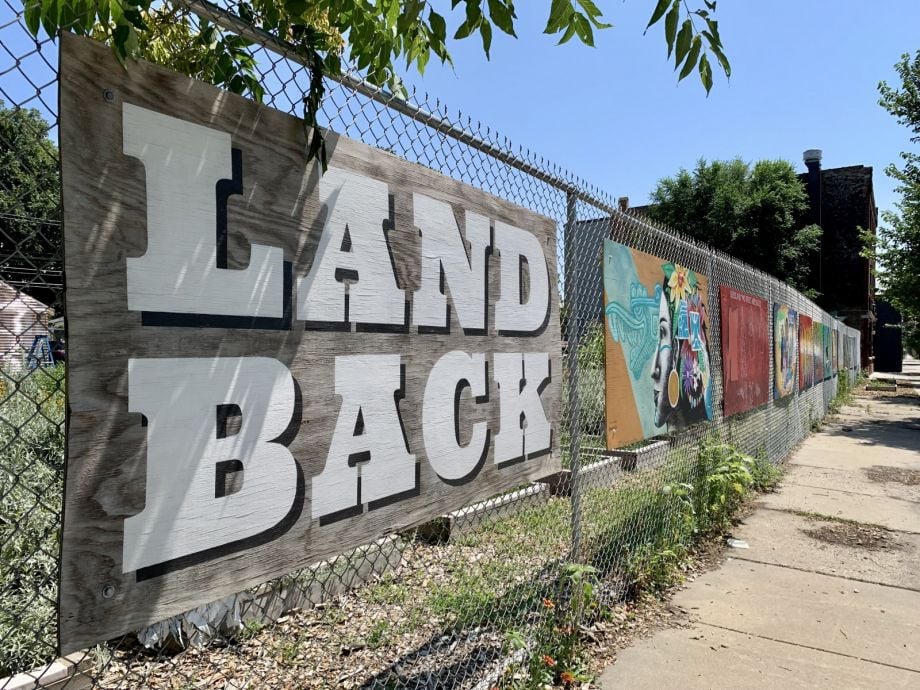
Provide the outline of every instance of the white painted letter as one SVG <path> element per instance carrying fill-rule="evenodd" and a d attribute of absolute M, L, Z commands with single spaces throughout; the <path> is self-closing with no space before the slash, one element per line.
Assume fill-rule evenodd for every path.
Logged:
<path fill-rule="evenodd" d="M 494 462 L 499 464 L 520 458 L 525 458 L 549 449 L 551 445 L 551 429 L 539 393 L 540 387 L 550 378 L 549 353 L 496 353 L 494 357 L 494 377 L 500 388 L 500 431 L 495 437 Z M 520 421 L 523 414 L 524 424 Z"/>
<path fill-rule="evenodd" d="M 335 392 L 342 401 L 324 470 L 312 480 L 312 515 L 314 519 L 405 492 L 416 488 L 415 457 L 407 451 L 394 395 L 401 387 L 400 355 L 357 355 L 335 357 Z M 360 497 L 358 493 L 359 467 L 361 482 Z"/>
<path fill-rule="evenodd" d="M 405 323 L 405 294 L 397 285 L 382 224 L 389 216 L 388 188 L 385 183 L 345 170 L 329 168 L 319 181 L 319 198 L 327 213 L 321 237 L 309 273 L 297 282 L 297 318 L 309 321 L 332 322 L 352 322 L 381 325 L 401 325 Z M 349 308 L 347 318 L 345 307 L 346 284 L 337 278 L 337 271 L 350 272 L 354 281 L 347 288 Z M 342 250 L 346 229 L 352 246 Z"/>
<path fill-rule="evenodd" d="M 454 350 L 442 356 L 432 368 L 426 384 L 423 407 L 423 434 L 427 458 L 435 471 L 443 480 L 456 481 L 469 477 L 477 469 L 487 453 L 489 436 L 486 423 L 482 422 L 473 425 L 471 439 L 465 447 L 460 444 L 459 410 L 461 383 L 465 383 L 474 398 L 486 395 L 488 387 L 484 354 L 468 354 Z"/>
<path fill-rule="evenodd" d="M 146 174 L 147 248 L 143 257 L 127 258 L 128 309 L 138 311 L 281 318 L 283 314 L 283 253 L 280 248 L 252 245 L 249 266 L 241 271 L 218 267 L 216 183 L 233 177 L 230 134 L 167 116 L 126 103 L 123 107 L 123 151 L 143 162 Z"/>
<path fill-rule="evenodd" d="M 505 332 L 527 334 L 539 331 L 547 322 L 550 305 L 548 270 L 544 253 L 539 240 L 532 233 L 501 222 L 495 221 L 494 249 L 500 254 L 500 298 L 495 307 L 496 329 L 501 333 Z M 523 259 L 527 262 L 529 278 L 529 293 L 527 302 L 523 304 L 521 265 Z"/>
<path fill-rule="evenodd" d="M 486 295 L 487 291 L 486 252 L 490 244 L 490 227 L 488 218 L 468 211 L 465 216 L 465 236 L 470 245 L 469 257 L 450 205 L 417 193 L 413 196 L 414 222 L 421 234 L 421 285 L 414 295 L 413 321 L 418 326 L 450 327 L 447 317 L 447 297 L 442 291 L 441 278 L 442 270 L 446 283 L 450 288 L 451 296 L 461 327 L 465 330 L 484 330 L 486 325 Z"/>
<path fill-rule="evenodd" d="M 292 419 L 295 403 L 295 384 L 286 367 L 275 359 L 261 357 L 228 358 L 129 359 L 129 410 L 147 417 L 147 469 L 145 506 L 142 512 L 124 520 L 123 569 L 125 573 L 256 535 L 280 523 L 294 503 L 297 483 L 296 462 L 286 447 L 272 441 L 283 433 Z M 216 496 L 217 464 L 234 460 L 243 466 L 243 486 L 234 494 Z M 223 405 L 237 405 L 242 413 L 241 429 L 231 437 L 217 438 L 217 407 Z"/>

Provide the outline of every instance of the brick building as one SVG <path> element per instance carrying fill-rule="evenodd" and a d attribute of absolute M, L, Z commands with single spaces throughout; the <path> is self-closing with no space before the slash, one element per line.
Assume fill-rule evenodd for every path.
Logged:
<path fill-rule="evenodd" d="M 819 293 L 817 304 L 861 332 L 862 367 L 870 368 L 873 360 L 873 332 L 875 320 L 875 280 L 870 261 L 860 256 L 863 245 L 860 235 L 861 229 L 876 233 L 878 218 L 878 211 L 875 202 L 871 167 L 859 165 L 827 169 L 821 167 L 822 151 L 813 149 L 805 151 L 804 160 L 808 171 L 800 175 L 809 196 L 809 210 L 804 219 L 805 224 L 818 224 L 823 231 L 819 253 L 812 268 L 810 286 Z"/>

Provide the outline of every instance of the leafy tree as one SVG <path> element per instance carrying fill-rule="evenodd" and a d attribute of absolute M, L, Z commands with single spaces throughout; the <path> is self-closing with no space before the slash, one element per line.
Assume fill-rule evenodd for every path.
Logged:
<path fill-rule="evenodd" d="M 818 226 L 801 226 L 799 221 L 809 204 L 804 185 L 789 162 L 781 160 L 761 160 L 752 165 L 740 159 L 707 162 L 701 159 L 693 171 L 681 169 L 676 176 L 660 180 L 652 194 L 648 215 L 654 220 L 664 223 L 685 234 L 714 246 L 786 282 L 807 294 L 807 281 L 812 258 L 820 244 L 821 230 Z"/>
<path fill-rule="evenodd" d="M 449 34 L 458 40 L 477 35 L 488 58 L 495 30 L 516 37 L 516 13 L 513 0 L 451 0 L 449 10 L 430 0 L 233 0 L 229 8 L 247 24 L 281 39 L 305 60 L 311 71 L 310 89 L 304 96 L 304 120 L 309 128 L 316 124 L 324 93 L 323 76 L 341 74 L 344 64 L 354 65 L 368 81 L 401 94 L 403 90 L 395 63 L 401 60 L 423 72 L 432 56 L 448 64 L 452 60 L 446 45 Z M 150 59 L 239 93 L 262 99 L 262 86 L 246 40 L 231 35 L 171 3 L 154 0 L 23 0 L 26 25 L 36 37 L 42 29 L 51 37 L 61 28 L 107 40 L 121 61 L 137 57 Z M 673 56 L 679 82 L 696 70 L 708 94 L 712 86 L 712 61 L 716 62 L 729 77 L 731 68 L 725 56 L 715 15 L 716 1 L 703 0 L 703 7 L 691 10 L 686 0 L 656 0 L 647 28 L 663 23 L 669 58 Z M 609 27 L 594 0 L 551 0 L 544 33 L 559 37 L 560 45 L 575 37 L 588 46 L 594 46 L 594 31 Z M 326 153 L 321 131 L 313 127 L 308 157 L 318 156 L 325 167 Z"/>
<path fill-rule="evenodd" d="M 920 352 L 920 152 L 905 151 L 901 153 L 902 167 L 892 164 L 886 168 L 886 173 L 899 183 L 895 190 L 902 196 L 895 206 L 896 210 L 882 212 L 884 225 L 879 229 L 877 238 L 868 237 L 870 254 L 874 253 L 883 286 L 883 297 L 902 313 L 902 326 L 905 346 L 915 353 Z M 902 125 L 906 126 L 911 134 L 909 142 L 920 145 L 920 49 L 912 57 L 905 53 L 895 67 L 901 82 L 900 87 L 891 87 L 884 81 L 879 84 L 880 104 Z"/>
<path fill-rule="evenodd" d="M 61 286 L 58 159 L 56 146 L 48 137 L 49 125 L 35 109 L 10 109 L 0 100 L 0 266 L 0 277 L 47 304 L 53 304 L 60 290 L 48 286 Z"/>

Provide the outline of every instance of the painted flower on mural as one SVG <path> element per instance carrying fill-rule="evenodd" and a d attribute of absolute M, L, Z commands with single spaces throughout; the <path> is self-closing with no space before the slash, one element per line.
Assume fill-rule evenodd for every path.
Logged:
<path fill-rule="evenodd" d="M 671 301 L 677 304 L 679 300 L 684 299 L 692 292 L 693 288 L 690 281 L 689 270 L 675 263 L 668 282 Z"/>

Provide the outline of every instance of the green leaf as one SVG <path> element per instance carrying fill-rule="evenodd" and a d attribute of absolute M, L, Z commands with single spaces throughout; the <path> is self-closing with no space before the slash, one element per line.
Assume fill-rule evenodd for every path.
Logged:
<path fill-rule="evenodd" d="M 482 40 L 483 48 L 487 58 L 490 59 L 490 50 L 492 39 L 492 31 L 491 24 L 485 21 L 481 23 L 479 28 Z"/>
<path fill-rule="evenodd" d="M 557 44 L 557 45 L 561 45 L 568 42 L 575 34 L 576 28 L 574 22 L 571 22 L 567 28 Z"/>
<path fill-rule="evenodd" d="M 707 57 L 704 53 L 701 60 L 700 59 L 699 70 L 700 77 L 708 96 L 710 92 L 713 84 L 712 71 Z"/>
<path fill-rule="evenodd" d="M 679 0 L 676 0 L 673 4 L 671 9 L 665 18 L 665 32 L 668 49 L 668 57 L 670 57 L 673 50 L 677 32 L 677 26 L 679 18 Z"/>
<path fill-rule="evenodd" d="M 40 0 L 29 0 L 24 7 L 24 17 L 27 29 L 36 38 L 40 27 L 41 7 Z"/>
<path fill-rule="evenodd" d="M 731 66 L 727 58 L 724 54 L 721 46 L 717 46 L 710 43 L 710 48 L 720 64 L 727 79 L 731 77 Z"/>
<path fill-rule="evenodd" d="M 513 8 L 506 6 L 502 0 L 488 0 L 490 17 L 494 24 L 505 33 L 512 36 L 516 36 L 514 29 L 514 17 Z"/>
<path fill-rule="evenodd" d="M 578 0 L 579 5 L 585 10 L 585 14 L 594 28 L 601 29 L 609 28 L 614 25 L 600 21 L 602 16 L 602 12 L 592 0 Z"/>
<path fill-rule="evenodd" d="M 695 67 L 699 58 L 702 45 L 702 41 L 700 36 L 695 36 L 693 40 L 691 48 L 688 54 L 678 78 L 678 81 L 683 80 Z"/>
<path fill-rule="evenodd" d="M 476 27 L 480 23 L 483 18 L 481 7 L 481 0 L 466 0 L 466 20 Z"/>
<path fill-rule="evenodd" d="M 676 39 L 675 60 L 675 69 L 680 66 L 687 54 L 690 48 L 693 35 L 691 20 L 688 18 L 683 23 Z"/>
<path fill-rule="evenodd" d="M 571 18 L 574 11 L 570 0 L 552 0 L 550 15 L 543 33 L 550 34 L 556 33 L 564 28 L 571 25 Z"/>
<path fill-rule="evenodd" d="M 300 17 L 307 11 L 307 4 L 306 0 L 284 0 L 284 7 L 287 12 L 294 17 Z"/>
<path fill-rule="evenodd" d="M 468 37 L 473 31 L 476 27 L 471 25 L 468 21 L 464 21 L 458 28 L 454 35 L 454 39 L 462 39 Z"/>
<path fill-rule="evenodd" d="M 576 32 L 583 43 L 590 47 L 594 47 L 593 32 L 591 25 L 585 16 L 579 13 L 576 13 L 573 18 L 573 22 Z"/>
<path fill-rule="evenodd" d="M 439 14 L 433 10 L 431 10 L 429 16 L 429 22 L 432 32 L 439 41 L 443 42 L 446 38 L 446 22 L 442 15 Z"/>
<path fill-rule="evenodd" d="M 646 31 L 660 20 L 671 3 L 671 0 L 658 0 L 657 4 L 646 27 Z"/>
<path fill-rule="evenodd" d="M 675 271 L 675 267 L 674 263 L 668 263 L 662 265 L 662 270 L 665 276 L 665 278 L 669 280 L 671 276 Z"/>

